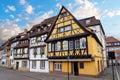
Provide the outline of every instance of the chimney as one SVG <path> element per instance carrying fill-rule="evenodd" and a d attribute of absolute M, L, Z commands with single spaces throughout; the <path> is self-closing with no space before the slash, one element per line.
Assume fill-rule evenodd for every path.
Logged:
<path fill-rule="evenodd" d="M 25 28 L 24 30 L 24 34 L 26 34 L 27 33 L 27 29 Z"/>

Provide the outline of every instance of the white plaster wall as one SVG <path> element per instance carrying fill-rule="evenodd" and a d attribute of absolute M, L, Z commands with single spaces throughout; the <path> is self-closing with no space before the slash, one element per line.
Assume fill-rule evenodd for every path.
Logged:
<path fill-rule="evenodd" d="M 15 65 L 14 60 L 14 52 L 15 54 L 14 47 L 18 44 L 18 40 L 17 42 L 12 43 L 10 49 L 10 51 L 12 55 L 10 55 L 11 65 L 12 66 L 14 66 Z M 13 62 L 12 63 L 12 61 L 13 61 Z"/>
<path fill-rule="evenodd" d="M 49 71 L 49 61 L 45 61 L 45 69 L 40 69 L 40 60 L 37 60 L 36 63 L 36 68 L 34 70 L 32 67 L 32 61 L 30 61 L 30 71 L 33 72 L 43 72 L 48 73 Z"/>
<path fill-rule="evenodd" d="M 107 62 L 106 49 L 105 36 L 103 33 L 101 28 L 100 25 L 96 25 L 98 26 L 92 26 L 91 28 L 94 30 L 96 31 L 94 31 L 98 38 L 101 43 L 102 43 L 103 47 L 102 51 L 104 59 L 103 58 L 104 68 L 108 67 L 107 66 Z"/>
<path fill-rule="evenodd" d="M 14 68 L 16 69 L 17 62 L 19 62 L 19 68 L 22 68 L 22 61 L 27 61 L 27 69 L 29 69 L 29 60 L 14 60 Z"/>
<path fill-rule="evenodd" d="M 29 56 L 30 60 L 45 60 L 46 59 L 47 60 L 48 59 L 46 55 L 46 50 L 45 48 L 45 53 L 41 58 L 40 52 L 40 48 L 37 48 L 37 54 L 35 58 L 33 52 L 33 47 L 32 49 L 31 47 Z"/>

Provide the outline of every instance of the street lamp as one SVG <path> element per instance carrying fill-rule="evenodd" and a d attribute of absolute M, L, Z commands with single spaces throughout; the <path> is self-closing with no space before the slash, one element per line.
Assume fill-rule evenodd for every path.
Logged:
<path fill-rule="evenodd" d="M 68 54 L 67 58 L 68 66 L 68 80 L 69 80 L 69 64 L 70 56 Z"/>

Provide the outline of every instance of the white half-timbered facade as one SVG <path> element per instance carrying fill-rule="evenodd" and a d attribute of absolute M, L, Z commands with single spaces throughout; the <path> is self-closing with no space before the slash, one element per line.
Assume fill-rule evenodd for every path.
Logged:
<path fill-rule="evenodd" d="M 29 32 L 24 32 L 26 33 L 21 33 L 19 36 L 18 44 L 14 47 L 14 59 L 15 69 L 19 70 L 28 71 L 29 69 Z"/>
<path fill-rule="evenodd" d="M 32 27 L 30 31 L 30 51 L 29 55 L 30 61 L 30 71 L 33 72 L 49 72 L 49 63 L 48 59 L 46 55 L 46 43 L 44 41 L 46 38 L 48 34 L 48 33 L 53 21 L 54 21 L 55 17 L 51 17 L 53 18 L 46 19 L 42 22 L 39 24 Z"/>

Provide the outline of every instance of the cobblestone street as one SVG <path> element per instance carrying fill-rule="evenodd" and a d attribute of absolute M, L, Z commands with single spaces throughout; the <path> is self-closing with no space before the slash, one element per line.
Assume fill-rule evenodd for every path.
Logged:
<path fill-rule="evenodd" d="M 8 69 L 4 68 L 1 67 L 0 70 L 0 78 L 3 80 L 68 80 L 67 77 L 67 75 L 57 74 L 49 73 L 51 74 L 45 73 L 41 73 L 29 72 L 25 72 L 13 70 Z M 88 77 L 82 76 L 76 76 L 70 75 L 70 80 L 112 80 L 112 78 L 111 67 L 107 68 L 106 69 L 104 72 L 105 73 L 103 73 L 97 78 Z M 115 80 L 119 80 L 117 78 L 116 72 L 115 70 Z M 119 69 L 120 70 L 118 66 L 115 68 Z M 117 71 L 120 72 L 118 70 Z"/>

